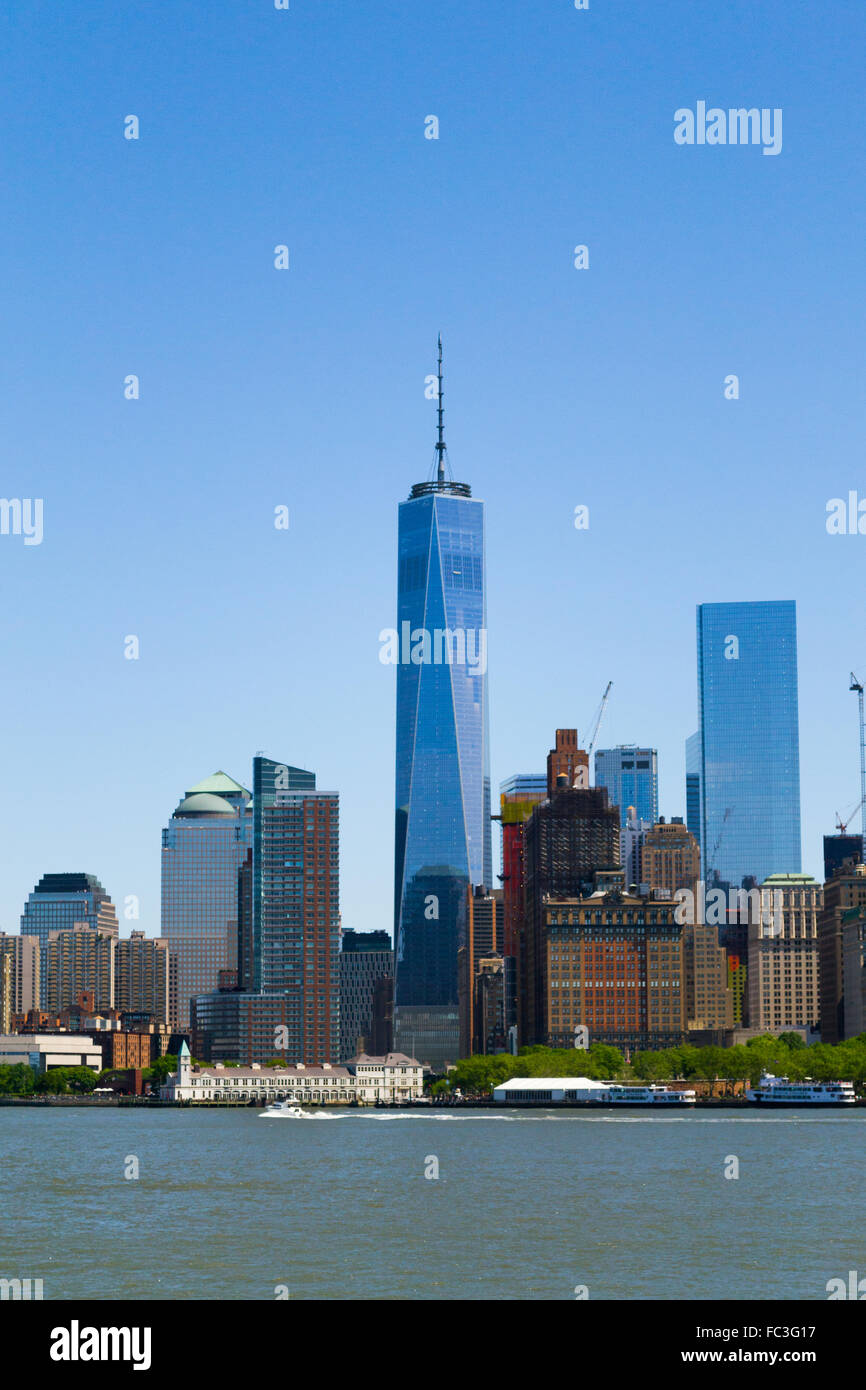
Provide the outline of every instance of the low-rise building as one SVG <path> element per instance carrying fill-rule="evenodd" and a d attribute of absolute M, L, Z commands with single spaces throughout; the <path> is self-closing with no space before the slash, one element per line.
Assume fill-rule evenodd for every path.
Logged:
<path fill-rule="evenodd" d="M 98 1073 L 102 1068 L 102 1053 L 89 1037 L 70 1034 L 8 1034 L 0 1036 L 0 1065 L 28 1065 L 40 1073 L 59 1067 L 88 1067 Z"/>
<path fill-rule="evenodd" d="M 178 1058 L 178 1071 L 170 1074 L 160 1092 L 162 1099 L 180 1102 L 216 1103 L 265 1103 L 280 1099 L 309 1104 L 400 1104 L 420 1098 L 423 1093 L 423 1069 L 420 1063 L 399 1053 L 376 1057 L 362 1054 L 347 1065 L 295 1063 L 277 1067 L 254 1063 L 248 1066 L 234 1066 L 219 1062 L 207 1067 L 194 1067 L 188 1047 L 183 1043 Z"/>

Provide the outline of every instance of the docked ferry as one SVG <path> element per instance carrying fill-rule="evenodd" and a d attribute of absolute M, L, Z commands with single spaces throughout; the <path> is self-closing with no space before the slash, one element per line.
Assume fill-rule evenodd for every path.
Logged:
<path fill-rule="evenodd" d="M 694 1105 L 696 1100 L 695 1090 L 678 1090 L 659 1085 L 635 1086 L 612 1084 L 609 1088 L 608 1100 L 611 1104 L 628 1105 Z"/>
<path fill-rule="evenodd" d="M 800 1082 L 792 1082 L 785 1078 L 780 1078 L 768 1073 L 763 1076 L 759 1085 L 754 1088 L 746 1088 L 746 1098 L 754 1104 L 777 1106 L 830 1106 L 853 1105 L 855 1101 L 854 1084 L 850 1081 L 837 1081 L 817 1082 L 807 1078 Z"/>

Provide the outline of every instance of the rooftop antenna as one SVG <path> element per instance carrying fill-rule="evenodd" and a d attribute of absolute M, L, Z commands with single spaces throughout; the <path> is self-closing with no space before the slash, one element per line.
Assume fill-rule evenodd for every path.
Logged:
<path fill-rule="evenodd" d="M 437 367 L 438 387 L 438 436 L 435 448 L 438 456 L 437 482 L 445 483 L 444 457 L 446 450 L 446 446 L 444 438 L 443 372 L 442 367 L 443 358 L 441 332 L 438 337 L 438 363 Z"/>

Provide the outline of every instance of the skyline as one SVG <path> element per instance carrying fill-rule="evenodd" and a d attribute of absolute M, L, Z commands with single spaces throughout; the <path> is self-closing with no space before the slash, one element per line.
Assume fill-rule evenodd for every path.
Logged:
<path fill-rule="evenodd" d="M 94 872 L 117 904 L 136 894 L 142 915 L 120 927 L 159 933 L 159 835 L 185 787 L 222 768 L 245 784 L 256 748 L 279 751 L 341 793 L 343 925 L 389 930 L 393 914 L 393 675 L 378 662 L 378 633 L 394 621 L 394 507 L 426 465 L 435 433 L 435 404 L 423 395 L 439 327 L 448 349 L 451 464 L 487 505 L 492 782 L 540 765 L 556 727 L 587 728 L 608 679 L 614 680 L 603 740 L 658 748 L 660 813 L 686 816 L 683 741 L 697 726 L 693 612 L 699 603 L 794 599 L 798 606 L 803 869 L 821 879 L 821 839 L 859 798 L 857 717 L 847 673 L 865 666 L 858 597 L 863 538 L 828 534 L 826 503 L 858 489 L 864 421 L 860 312 L 865 267 L 849 231 L 866 194 L 847 174 L 864 156 L 857 62 L 866 22 L 855 8 L 828 22 L 807 3 L 635 14 L 554 9 L 542 27 L 517 5 L 490 16 L 449 0 L 427 15 L 385 2 L 373 17 L 294 5 L 289 17 L 243 5 L 221 14 L 156 2 L 124 15 L 121 45 L 113 6 L 51 13 L 52 47 L 33 60 L 39 20 L 1 18 L 9 76 L 1 96 L 7 175 L 20 191 L 0 235 L 8 263 L 6 388 L 0 406 L 7 461 L 4 494 L 45 500 L 42 544 L 0 536 L 6 666 L 4 689 L 7 872 L 0 888 L 0 929 L 14 931 L 31 888 L 45 872 Z M 677 146 L 673 113 L 700 100 L 785 111 L 782 152 Z M 142 119 L 138 143 L 122 137 L 128 111 Z M 273 269 L 273 247 L 290 245 L 290 271 Z M 141 399 L 124 400 L 123 380 L 138 373 Z M 575 506 L 590 506 L 590 530 L 574 530 Z M 273 529 L 274 507 L 290 507 L 289 531 Z M 723 397 L 728 373 L 740 375 L 740 400 Z M 589 270 L 573 268 L 575 245 L 589 245 Z M 441 120 L 439 141 L 423 137 L 428 112 Z M 128 634 L 140 637 L 140 660 L 123 658 Z"/>

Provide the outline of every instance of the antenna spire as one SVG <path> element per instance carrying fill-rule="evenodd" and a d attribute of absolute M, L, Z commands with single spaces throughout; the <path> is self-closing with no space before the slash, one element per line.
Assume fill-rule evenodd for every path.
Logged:
<path fill-rule="evenodd" d="M 447 448 L 444 439 L 443 371 L 442 366 L 443 358 L 441 332 L 438 337 L 438 363 L 437 367 L 438 387 L 438 437 L 436 447 L 438 462 L 437 481 L 442 484 L 445 480 L 444 457 Z"/>

